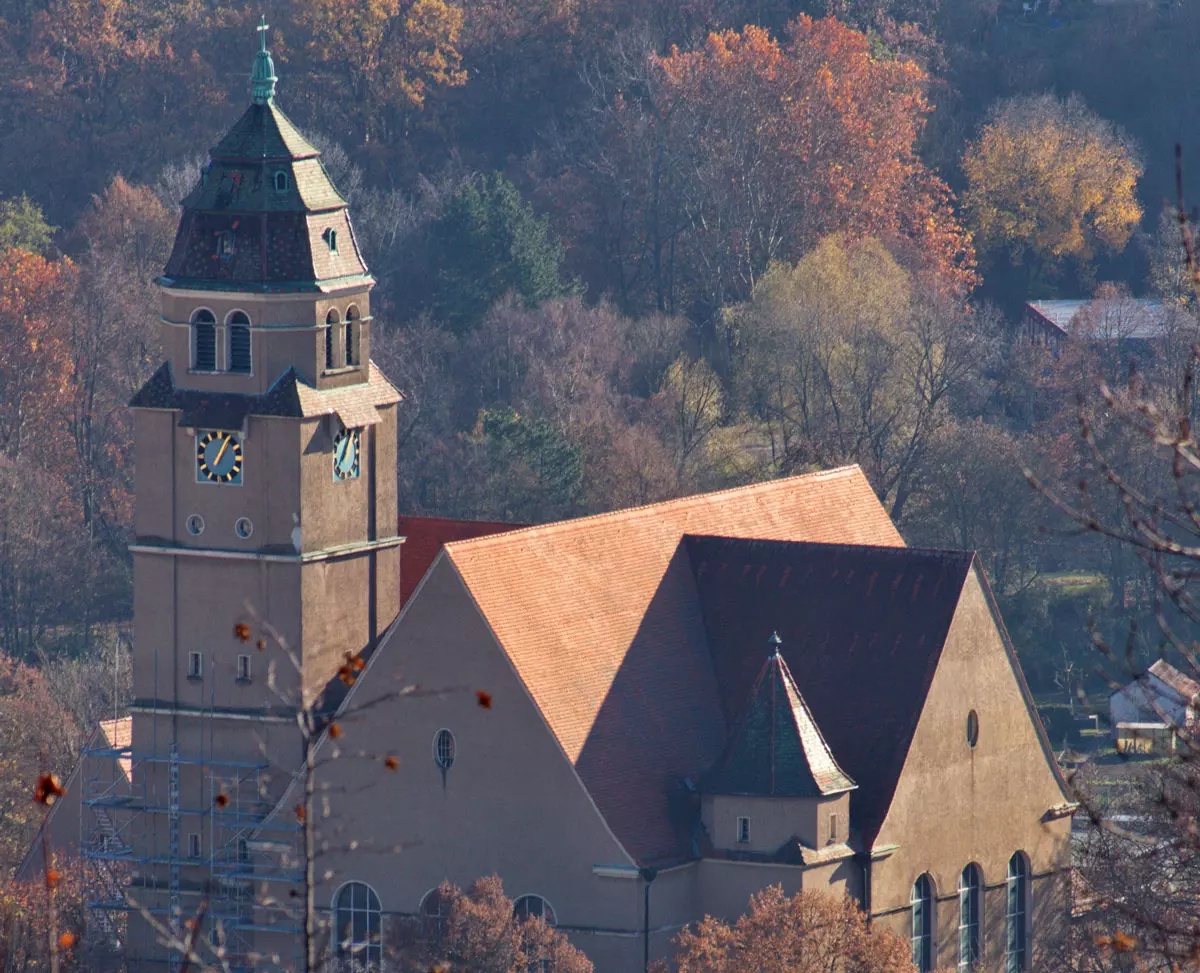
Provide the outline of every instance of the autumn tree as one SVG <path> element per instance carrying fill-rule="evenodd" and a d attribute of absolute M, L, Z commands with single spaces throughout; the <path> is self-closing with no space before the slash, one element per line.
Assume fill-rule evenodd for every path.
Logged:
<path fill-rule="evenodd" d="M 1118 252 L 1126 245 L 1143 214 L 1135 193 L 1143 168 L 1136 147 L 1120 129 L 1096 115 L 1076 95 L 1064 100 L 1047 94 L 1016 97 L 999 103 L 963 155 L 962 167 L 969 184 L 963 198 L 979 241 L 984 248 L 1003 251 L 1033 270 L 1055 268 L 1067 259 L 1087 263 L 1099 252 Z"/>
<path fill-rule="evenodd" d="M 950 420 L 950 397 L 966 384 L 977 364 L 980 344 L 974 318 L 953 304 L 918 292 L 917 284 L 878 240 L 856 242 L 832 235 L 795 265 L 777 264 L 761 279 L 752 301 L 731 310 L 726 323 L 735 355 L 735 384 L 741 403 L 760 423 L 776 472 L 785 473 L 811 466 L 828 467 L 850 462 L 861 464 L 894 518 L 900 519 L 918 480 L 920 465 L 933 434 Z"/>
<path fill-rule="evenodd" d="M 591 973 L 593 964 L 542 916 L 520 916 L 514 913 L 514 904 L 504 893 L 501 880 L 495 875 L 476 880 L 466 893 L 449 883 L 444 883 L 430 896 L 436 900 L 436 917 L 423 918 L 401 928 L 391 948 L 403 973 L 424 973 L 429 970 L 451 969 L 465 973 L 526 973 L 530 970 L 549 969 L 559 973 Z"/>
<path fill-rule="evenodd" d="M 836 897 L 826 892 L 805 890 L 789 898 L 779 886 L 772 886 L 750 897 L 749 911 L 732 925 L 709 916 L 694 929 L 685 929 L 678 937 L 674 968 L 680 973 L 761 973 L 765 970 L 787 970 L 791 973 L 896 973 L 913 968 L 909 943 L 892 934 L 871 928 L 861 910 L 849 896 Z"/>
<path fill-rule="evenodd" d="M 627 75 L 596 83 L 604 103 L 597 142 L 588 159 L 565 174 L 566 211 L 584 216 L 583 204 L 593 208 L 588 224 L 604 236 L 589 243 L 611 263 L 614 277 L 638 304 L 713 312 L 722 305 L 746 299 L 774 261 L 795 261 L 825 235 L 836 231 L 907 240 L 930 285 L 961 289 L 974 284 L 970 239 L 956 222 L 949 188 L 920 162 L 916 148 L 929 106 L 925 96 L 926 74 L 909 60 L 875 58 L 866 36 L 831 19 L 798 18 L 783 43 L 756 27 L 710 34 L 702 46 L 692 51 L 643 52 L 644 66 L 627 53 L 620 59 Z"/>

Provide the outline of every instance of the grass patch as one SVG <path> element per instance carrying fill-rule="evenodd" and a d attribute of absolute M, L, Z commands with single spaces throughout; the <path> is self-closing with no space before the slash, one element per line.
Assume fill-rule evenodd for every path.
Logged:
<path fill-rule="evenodd" d="M 1066 571 L 1048 574 L 1042 577 L 1041 581 L 1057 595 L 1071 597 L 1104 594 L 1108 588 L 1104 576 L 1089 573 L 1073 572 Z"/>

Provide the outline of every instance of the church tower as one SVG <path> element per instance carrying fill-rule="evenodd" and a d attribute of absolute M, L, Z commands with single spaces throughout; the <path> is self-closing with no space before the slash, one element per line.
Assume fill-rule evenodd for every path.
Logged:
<path fill-rule="evenodd" d="M 400 544 L 395 469 L 397 391 L 370 361 L 372 279 L 359 250 L 345 200 L 332 183 L 316 150 L 275 104 L 276 75 L 262 24 L 251 79 L 252 103 L 214 148 L 198 184 L 185 199 L 174 248 L 159 283 L 164 363 L 131 402 L 136 418 L 135 628 L 132 798 L 121 846 L 131 862 L 130 896 L 165 923 L 185 921 L 207 901 L 206 935 L 220 936 L 235 959 L 257 949 L 253 899 L 269 879 L 271 895 L 285 897 L 289 870 L 271 855 L 289 841 L 269 829 L 296 827 L 273 809 L 291 780 L 300 752 L 295 710 L 331 684 L 346 654 L 369 654 L 399 611 Z M 176 965 L 131 914 L 127 948 Z M 280 649 L 273 632 L 285 642 L 297 665 Z"/>

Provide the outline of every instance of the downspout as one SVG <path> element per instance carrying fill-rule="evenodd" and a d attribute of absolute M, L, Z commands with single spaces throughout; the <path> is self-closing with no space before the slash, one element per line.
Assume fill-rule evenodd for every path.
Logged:
<path fill-rule="evenodd" d="M 640 873 L 644 883 L 643 943 L 644 949 L 644 973 L 649 973 L 650 957 L 649 930 L 650 926 L 650 888 L 657 875 L 657 869 L 643 868 Z"/>
<path fill-rule="evenodd" d="M 870 851 L 859 852 L 862 869 L 862 884 L 861 907 L 869 924 L 872 917 L 871 911 L 872 907 L 871 899 L 872 859 Z"/>

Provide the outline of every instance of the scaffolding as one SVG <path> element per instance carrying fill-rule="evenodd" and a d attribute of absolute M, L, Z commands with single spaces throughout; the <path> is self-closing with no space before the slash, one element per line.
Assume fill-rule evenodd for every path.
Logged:
<path fill-rule="evenodd" d="M 297 969 L 302 921 L 295 913 L 295 891 L 305 878 L 300 849 L 301 825 L 291 816 L 274 813 L 283 786 L 292 778 L 289 770 L 271 767 L 264 761 L 235 760 L 214 752 L 212 720 L 219 718 L 210 712 L 187 717 L 209 723 L 191 736 L 207 742 L 200 753 L 182 752 L 174 728 L 165 747 L 158 746 L 158 717 L 150 715 L 155 730 L 144 752 L 135 749 L 132 732 L 127 746 L 97 736 L 84 752 L 81 779 L 80 847 L 89 891 L 89 933 L 96 956 L 108 951 L 128 968 L 180 968 L 183 956 L 158 944 L 147 923 L 141 933 L 142 943 L 136 942 L 131 925 L 149 916 L 178 935 L 203 913 L 199 953 L 220 945 L 230 970 L 248 972 L 268 968 L 252 957 L 264 952 L 262 937 L 270 936 L 269 953 L 279 955 L 281 970 Z M 181 840 L 183 821 L 200 822 L 202 831 L 190 833 L 185 847 Z M 201 835 L 207 836 L 207 854 L 201 854 Z M 180 798 L 183 792 L 194 796 L 191 803 Z"/>

